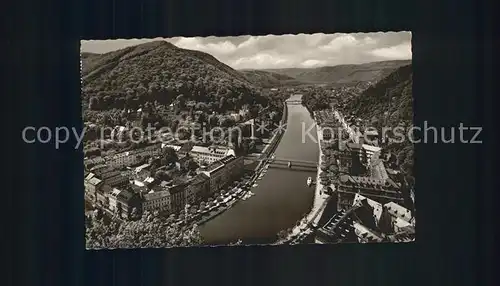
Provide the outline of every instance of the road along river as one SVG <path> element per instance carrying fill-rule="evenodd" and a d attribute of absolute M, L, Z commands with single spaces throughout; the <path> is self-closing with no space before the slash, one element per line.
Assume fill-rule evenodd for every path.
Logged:
<path fill-rule="evenodd" d="M 314 186 L 308 187 L 306 183 L 308 177 L 316 178 L 316 169 L 299 168 L 295 169 L 292 165 L 292 169 L 270 167 L 262 179 L 257 181 L 258 186 L 250 189 L 256 195 L 238 203 L 231 208 L 207 223 L 200 226 L 201 233 L 206 243 L 213 245 L 226 244 L 240 239 L 246 244 L 262 244 L 274 242 L 277 233 L 281 230 L 293 227 L 297 221 L 310 211 L 313 202 Z M 314 140 L 305 133 L 315 124 L 305 106 L 289 103 L 288 108 L 287 128 L 275 152 L 276 158 L 285 158 L 295 160 L 317 162 L 319 152 L 318 148 L 316 127 L 309 131 Z M 294 96 L 290 99 L 300 100 L 300 97 Z"/>

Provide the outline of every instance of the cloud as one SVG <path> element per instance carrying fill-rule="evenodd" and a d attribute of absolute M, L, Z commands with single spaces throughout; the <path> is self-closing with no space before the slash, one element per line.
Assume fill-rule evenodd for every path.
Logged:
<path fill-rule="evenodd" d="M 324 51 L 327 52 L 338 52 L 344 49 L 351 48 L 352 48 L 359 44 L 359 42 L 354 36 L 350 35 L 346 34 L 348 35 L 342 35 L 333 39 L 327 44 L 319 47 L 319 49 Z"/>
<path fill-rule="evenodd" d="M 327 65 L 327 61 L 318 60 L 312 59 L 308 60 L 307 60 L 301 63 L 301 66 L 305 68 L 310 68 L 323 66 Z"/>
<path fill-rule="evenodd" d="M 406 59 L 411 58 L 412 53 L 411 52 L 411 44 L 410 42 L 406 42 L 399 45 L 388 47 L 376 49 L 370 52 L 374 55 L 374 56 L 382 58 L 391 59 Z"/>
<path fill-rule="evenodd" d="M 257 69 L 329 66 L 343 64 L 354 64 L 385 60 L 400 59 L 411 59 L 411 33 L 407 32 L 390 33 L 325 34 L 320 33 L 312 34 L 252 36 L 224 37 L 198 37 L 188 38 L 180 37 L 164 39 L 181 48 L 196 50 L 208 53 L 219 60 L 236 69 Z M 146 42 L 152 40 L 144 39 L 135 39 L 132 40 L 82 41 L 82 51 L 103 53 Z"/>

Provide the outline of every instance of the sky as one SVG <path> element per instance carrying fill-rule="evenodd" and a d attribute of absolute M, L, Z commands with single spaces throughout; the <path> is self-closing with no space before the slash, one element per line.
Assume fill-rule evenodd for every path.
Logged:
<path fill-rule="evenodd" d="M 412 55 L 411 48 L 411 32 L 381 32 L 377 33 L 325 34 L 324 33 L 289 35 L 246 36 L 226 37 L 185 37 L 146 39 L 89 40 L 81 41 L 81 52 L 104 53 L 156 40 L 165 40 L 181 48 L 205 52 L 210 54 L 222 62 L 236 69 L 262 69 L 285 68 L 312 68 L 324 66 L 331 66 L 345 64 L 358 64 L 377 61 L 411 59 Z"/>

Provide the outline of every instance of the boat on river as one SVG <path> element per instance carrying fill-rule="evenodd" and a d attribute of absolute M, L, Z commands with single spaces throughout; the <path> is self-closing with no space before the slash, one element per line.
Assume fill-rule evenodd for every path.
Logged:
<path fill-rule="evenodd" d="M 311 186 L 312 182 L 312 178 L 310 177 L 308 177 L 307 181 L 307 185 L 308 187 Z"/>

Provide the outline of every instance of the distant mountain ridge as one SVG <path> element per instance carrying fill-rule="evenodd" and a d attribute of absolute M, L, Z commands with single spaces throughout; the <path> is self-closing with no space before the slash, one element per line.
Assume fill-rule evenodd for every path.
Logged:
<path fill-rule="evenodd" d="M 411 60 L 396 60 L 392 61 L 386 61 L 374 62 L 356 65 L 355 64 L 349 65 L 328 66 L 315 68 L 297 68 L 275 69 L 271 69 L 259 70 L 262 72 L 266 72 L 284 75 L 304 83 L 354 83 L 366 81 L 376 81 L 381 79 L 388 75 L 399 67 L 411 64 Z"/>

